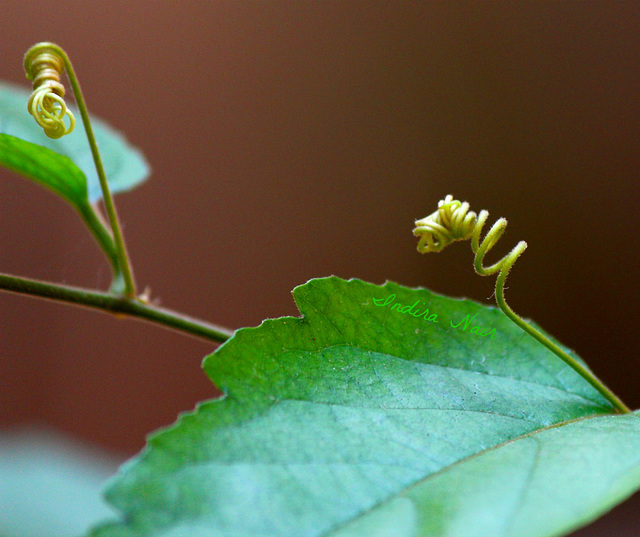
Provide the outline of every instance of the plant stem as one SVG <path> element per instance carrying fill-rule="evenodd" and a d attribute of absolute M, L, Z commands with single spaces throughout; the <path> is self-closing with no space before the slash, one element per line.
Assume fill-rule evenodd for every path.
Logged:
<path fill-rule="evenodd" d="M 109 188 L 101 158 L 95 139 L 87 109 L 80 86 L 71 62 L 64 50 L 56 45 L 50 44 L 63 58 L 73 92 L 80 112 L 100 183 L 105 207 L 114 238 L 119 268 L 124 279 L 125 293 L 126 298 L 133 298 L 136 294 L 134 279 L 122 232 L 113 200 Z"/>
<path fill-rule="evenodd" d="M 95 309 L 114 314 L 134 317 L 178 331 L 211 341 L 222 343 L 233 335 L 233 331 L 166 309 L 142 302 L 138 299 L 119 296 L 113 294 L 89 290 L 77 287 L 56 284 L 4 274 L 0 274 L 0 288 L 9 292 L 34 296 L 55 301 L 70 303 L 79 306 Z"/>
<path fill-rule="evenodd" d="M 120 271 L 119 266 L 119 262 L 116 249 L 113 238 L 103 223 L 94 210 L 89 204 L 85 203 L 76 207 L 82 219 L 85 223 L 103 251 L 107 257 L 111 265 L 114 272 L 114 279 Z"/>
<path fill-rule="evenodd" d="M 505 313 L 509 319 L 551 351 L 579 374 L 613 405 L 619 413 L 630 413 L 631 409 L 622 402 L 596 375 L 563 350 L 546 336 L 527 323 L 516 314 L 505 301 L 504 294 L 504 285 L 508 271 L 504 271 L 499 274 L 496 284 L 496 301 L 501 310 Z"/>

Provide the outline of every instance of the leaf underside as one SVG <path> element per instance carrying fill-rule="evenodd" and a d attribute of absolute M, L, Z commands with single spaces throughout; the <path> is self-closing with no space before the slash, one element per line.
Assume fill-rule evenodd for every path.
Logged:
<path fill-rule="evenodd" d="M 51 139 L 46 136 L 26 109 L 30 93 L 28 89 L 0 82 L 0 134 L 8 135 L 30 143 L 31 147 L 25 146 L 21 147 L 22 155 L 27 161 L 23 165 L 18 162 L 17 155 L 6 155 L 6 144 L 15 142 L 6 142 L 8 136 L 0 146 L 0 165 L 23 174 L 61 194 L 68 200 L 77 205 L 80 202 L 71 200 L 58 187 L 57 183 L 45 184 L 47 177 L 58 170 L 59 166 L 52 157 L 41 149 L 45 148 L 61 156 L 70 159 L 86 178 L 84 189 L 84 197 L 92 204 L 101 198 L 101 191 L 91 152 L 78 110 L 70 107 L 77 120 L 75 131 L 58 139 Z M 129 190 L 141 183 L 149 174 L 149 167 L 140 151 L 129 145 L 123 135 L 96 118 L 92 117 L 92 125 L 112 194 Z M 30 165 L 29 160 L 38 160 L 43 167 L 48 161 L 54 163 L 54 170 L 42 168 L 33 175 L 34 168 Z M 73 177 L 69 180 L 75 183 L 77 178 Z"/>
<path fill-rule="evenodd" d="M 152 435 L 143 454 L 123 467 L 108 488 L 107 499 L 122 512 L 122 518 L 93 529 L 92 536 L 364 537 L 541 537 L 563 535 L 600 515 L 640 487 L 640 421 L 637 414 L 611 416 L 612 408 L 592 387 L 555 356 L 511 323 L 498 309 L 439 296 L 423 289 L 410 289 L 391 283 L 381 286 L 333 277 L 309 281 L 292 293 L 303 317 L 266 320 L 260 327 L 243 329 L 204 361 L 205 372 L 227 396 L 200 405 L 170 428 Z M 431 323 L 408 307 L 415 304 L 438 317 Z M 451 327 L 468 315 L 479 328 Z M 401 306 L 381 305 L 391 294 Z"/>

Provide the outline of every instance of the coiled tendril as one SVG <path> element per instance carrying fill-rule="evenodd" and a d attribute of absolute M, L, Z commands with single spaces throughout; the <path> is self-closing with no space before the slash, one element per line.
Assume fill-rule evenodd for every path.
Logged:
<path fill-rule="evenodd" d="M 496 301 L 501 310 L 518 326 L 545 346 L 576 371 L 597 390 L 621 413 L 631 412 L 629 408 L 588 369 L 547 337 L 522 319 L 509 307 L 504 298 L 504 286 L 508 273 L 519 256 L 523 253 L 527 246 L 526 242 L 521 241 L 505 256 L 497 262 L 487 267 L 483 265 L 484 257 L 500 238 L 506 229 L 507 220 L 503 218 L 498 219 L 480 243 L 480 235 L 489 214 L 485 209 L 478 214 L 469 210 L 469 203 L 454 200 L 452 195 L 448 195 L 438 203 L 438 210 L 426 217 L 415 222 L 414 235 L 420 237 L 418 247 L 420 253 L 438 252 L 454 241 L 471 239 L 471 247 L 475 254 L 474 267 L 478 274 L 486 276 L 499 272 L 496 283 Z"/>
<path fill-rule="evenodd" d="M 55 46 L 49 43 L 41 43 L 31 48 L 26 54 L 24 62 L 27 79 L 33 81 L 33 91 L 28 103 L 28 110 L 35 120 L 41 126 L 48 137 L 56 139 L 70 133 L 75 128 L 75 118 L 64 102 L 65 86 L 59 81 L 65 66 L 64 59 Z M 64 121 L 65 116 L 69 116 L 69 126 L 67 127 Z"/>
<path fill-rule="evenodd" d="M 415 222 L 414 235 L 421 237 L 417 248 L 421 253 L 438 252 L 454 241 L 471 239 L 471 246 L 475 256 L 474 267 L 478 274 L 488 276 L 500 271 L 498 282 L 504 284 L 508 273 L 519 256 L 523 253 L 527 246 L 526 241 L 520 241 L 511 252 L 489 267 L 483 265 L 484 258 L 487 253 L 498 241 L 506 229 L 507 220 L 503 218 L 497 220 L 480 244 L 480 235 L 490 213 L 484 210 L 478 215 L 474 212 L 469 210 L 469 203 L 454 200 L 452 195 L 448 195 L 438 203 L 438 210 L 426 217 Z"/>

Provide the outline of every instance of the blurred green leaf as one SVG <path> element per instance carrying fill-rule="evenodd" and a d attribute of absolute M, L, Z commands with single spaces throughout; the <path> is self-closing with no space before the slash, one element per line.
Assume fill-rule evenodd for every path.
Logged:
<path fill-rule="evenodd" d="M 70 159 L 44 147 L 26 141 L 7 134 L 0 134 L 0 165 L 30 178 L 60 195 L 77 208 L 88 204 L 87 182 L 84 174 Z"/>
<path fill-rule="evenodd" d="M 17 429 L 4 427 L 0 432 L 0 535 L 4 537 L 72 537 L 81 534 L 87 526 L 113 516 L 113 512 L 100 497 L 101 484 L 117 467 L 118 461 L 114 456 L 87 445 L 81 445 L 54 432 L 35 428 Z"/>
<path fill-rule="evenodd" d="M 260 327 L 242 329 L 203 362 L 206 373 L 227 394 L 224 398 L 202 404 L 193 413 L 182 416 L 175 426 L 150 437 L 146 451 L 123 468 L 107 492 L 108 501 L 121 511 L 121 520 L 95 529 L 92 536 L 323 537 L 483 537 L 547 537 L 561 535 L 589 521 L 629 495 L 640 483 L 640 421 L 637 415 L 611 416 L 612 407 L 577 373 L 508 320 L 499 310 L 389 283 L 382 286 L 333 278 L 313 280 L 293 291 L 303 317 L 266 320 Z"/>
<path fill-rule="evenodd" d="M 86 193 L 91 204 L 101 198 L 101 191 L 90 149 L 79 113 L 73 106 L 69 107 L 77 118 L 76 128 L 72 133 L 56 140 L 49 139 L 27 111 L 27 104 L 30 94 L 30 90 L 0 82 L 0 133 L 7 134 L 48 149 L 68 158 L 82 171 L 87 180 Z M 130 146 L 123 136 L 100 120 L 92 117 L 92 124 L 112 193 L 116 193 L 129 190 L 143 181 L 149 175 L 149 168 L 140 151 Z M 42 183 L 42 176 L 47 174 L 42 172 L 39 178 L 32 177 Z M 46 165 L 45 159 L 41 159 L 41 164 Z M 47 162 L 55 162 L 52 158 Z M 56 172 L 61 169 L 57 165 Z M 71 102 L 71 96 L 66 101 Z M 76 181 L 75 177 L 70 180 Z"/>

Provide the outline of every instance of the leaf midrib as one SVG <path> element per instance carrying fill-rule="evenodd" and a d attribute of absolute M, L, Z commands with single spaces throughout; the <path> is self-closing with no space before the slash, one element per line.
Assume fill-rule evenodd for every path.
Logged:
<path fill-rule="evenodd" d="M 320 353 L 330 349 L 342 347 L 353 348 L 358 349 L 364 353 L 374 353 L 380 355 L 384 355 L 399 361 L 413 363 L 416 368 L 420 366 L 438 368 L 450 371 L 454 371 L 485 376 L 491 378 L 495 378 L 524 385 L 535 386 L 557 391 L 596 405 L 602 408 L 606 408 L 607 402 L 603 399 L 592 399 L 583 395 L 570 391 L 564 387 L 560 387 L 503 375 L 498 373 L 494 373 L 459 367 L 450 366 L 425 362 L 421 362 L 417 360 L 409 360 L 400 356 L 387 352 L 379 352 L 356 344 L 348 343 L 337 343 L 311 351 L 292 348 L 283 349 L 287 352 L 291 352 L 303 355 L 310 355 Z M 558 383 L 562 383 L 558 378 Z"/>

